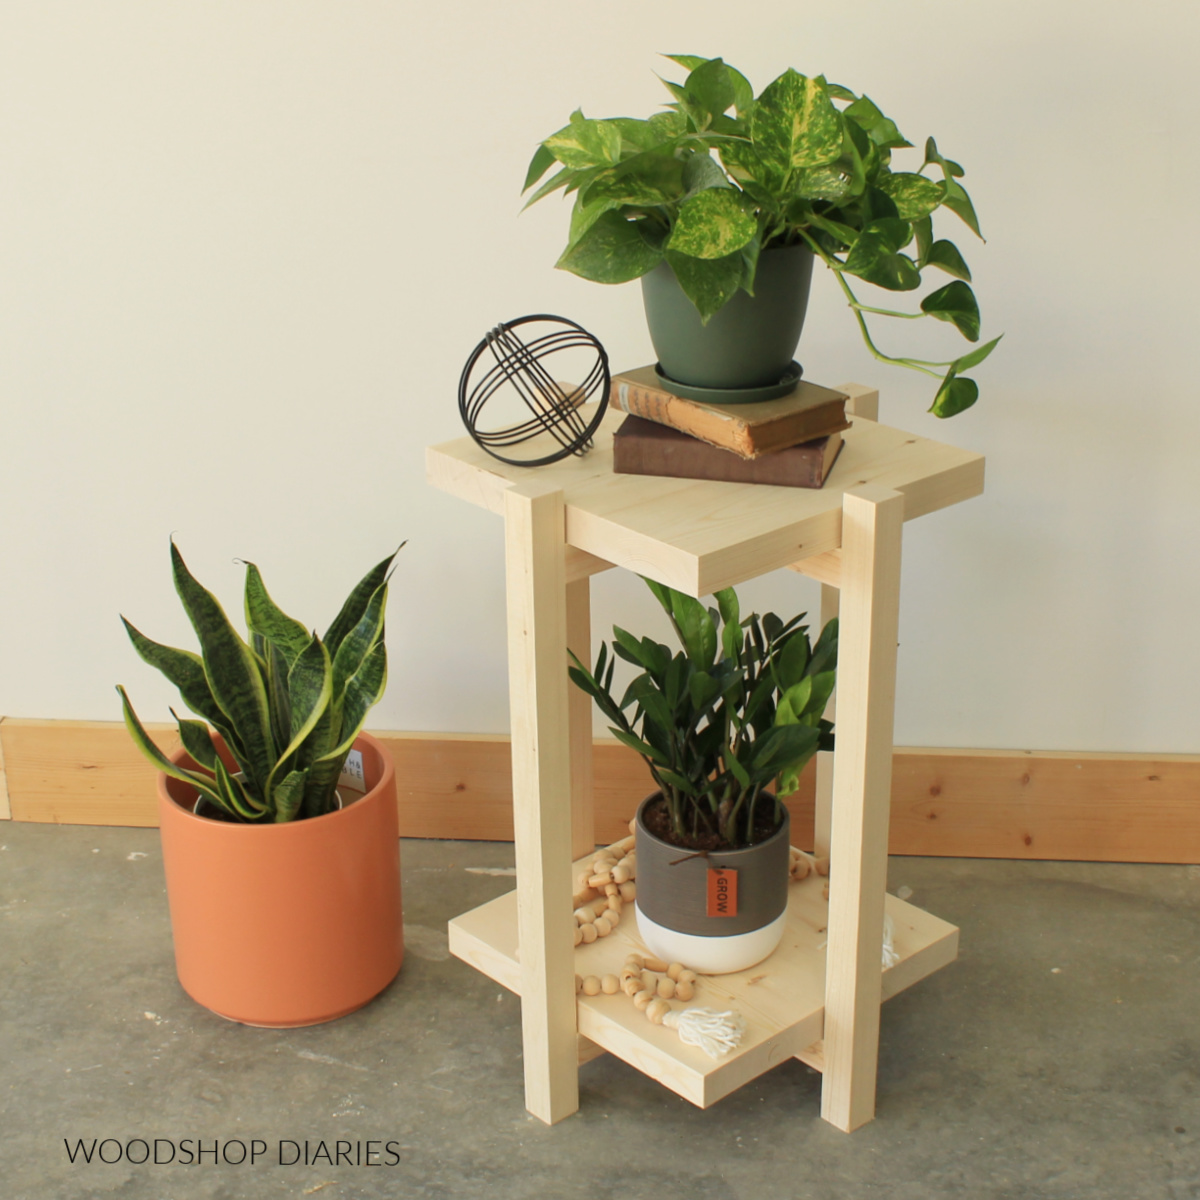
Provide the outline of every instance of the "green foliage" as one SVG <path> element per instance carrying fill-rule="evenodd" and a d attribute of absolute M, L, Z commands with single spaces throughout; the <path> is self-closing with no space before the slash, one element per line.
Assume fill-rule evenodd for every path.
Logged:
<path fill-rule="evenodd" d="M 698 600 L 648 579 L 647 583 L 670 618 L 682 650 L 672 653 L 671 648 L 615 627 L 612 647 L 602 643 L 593 671 L 574 656 L 569 678 L 594 699 L 616 737 L 641 755 L 668 804 L 675 833 L 685 839 L 703 832 L 718 834 L 732 848 L 752 842 L 756 807 L 765 787 L 777 779 L 777 797 L 795 792 L 802 767 L 818 749 L 833 749 L 833 725 L 821 717 L 836 680 L 837 621 L 830 621 L 813 647 L 802 614 L 785 623 L 774 614 L 742 616 L 734 589 L 717 592 L 717 609 L 707 608 Z M 640 670 L 619 701 L 612 689 L 616 658 L 622 658 Z"/>
<path fill-rule="evenodd" d="M 136 744 L 157 769 L 193 785 L 207 800 L 242 822 L 282 822 L 321 815 L 335 808 L 334 790 L 344 762 L 371 708 L 381 697 L 387 681 L 384 623 L 389 572 L 395 553 L 376 565 L 354 588 L 323 639 L 280 610 L 268 594 L 256 565 L 247 562 L 244 605 L 249 642 L 238 636 L 217 599 L 194 579 L 172 541 L 171 555 L 175 587 L 201 646 L 200 655 L 153 642 L 122 617 L 136 652 L 178 688 L 184 704 L 204 720 L 176 717 L 183 746 L 198 766 L 194 771 L 176 766 L 151 741 L 120 685 L 125 723 Z M 223 739 L 239 769 L 232 773 L 218 754 L 209 727 Z"/>
<path fill-rule="evenodd" d="M 839 85 L 789 69 L 755 98 L 746 78 L 719 58 L 669 55 L 690 72 L 682 84 L 663 80 L 673 100 L 650 119 L 589 120 L 577 109 L 566 127 L 541 142 L 528 169 L 524 191 L 534 187 L 553 166 L 561 168 L 533 193 L 526 206 L 557 190 L 575 195 L 568 244 L 557 265 L 590 280 L 616 285 L 643 276 L 665 259 L 705 322 L 741 289 L 752 294 L 760 251 L 803 242 L 834 271 L 870 352 L 880 360 L 923 372 L 941 380 L 931 412 L 948 417 L 973 403 L 979 388 L 960 373 L 984 360 L 1000 339 L 964 356 L 937 362 L 881 353 L 866 324 L 867 314 L 913 319 L 927 316 L 953 324 L 971 343 L 979 340 L 979 312 L 966 262 L 954 242 L 932 238 L 932 215 L 941 208 L 956 214 L 977 237 L 980 227 L 970 197 L 962 186 L 963 167 L 940 154 L 932 137 L 926 141 L 924 161 L 918 171 L 892 171 L 892 152 L 912 146 L 874 102 Z M 849 276 L 892 292 L 916 291 L 927 267 L 950 275 L 955 281 L 927 295 L 915 313 L 861 305 L 850 285 Z"/>

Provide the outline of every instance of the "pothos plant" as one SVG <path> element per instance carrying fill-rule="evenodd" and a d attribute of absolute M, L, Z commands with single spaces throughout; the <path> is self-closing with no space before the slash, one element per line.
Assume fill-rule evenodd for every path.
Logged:
<path fill-rule="evenodd" d="M 801 614 L 784 623 L 774 614 L 742 616 L 734 589 L 715 592 L 715 610 L 684 593 L 645 579 L 669 617 L 682 649 L 674 654 L 668 646 L 614 627 L 612 649 L 602 642 L 592 671 L 574 655 L 569 678 L 592 697 L 611 724 L 611 733 L 642 756 L 669 810 L 672 834 L 681 845 L 695 844 L 703 836 L 716 836 L 725 848 L 741 848 L 755 841 L 759 807 L 772 780 L 779 781 L 771 803 L 772 831 L 782 818 L 780 798 L 796 791 L 800 771 L 818 749 L 833 749 L 833 725 L 821 716 L 836 683 L 837 619 L 827 623 L 814 648 Z M 617 657 L 640 670 L 619 701 L 612 689 Z"/>
<path fill-rule="evenodd" d="M 892 152 L 912 145 L 873 101 L 821 76 L 807 77 L 790 68 L 755 97 L 746 77 L 719 58 L 668 55 L 690 72 L 682 84 L 664 81 L 674 100 L 650 118 L 588 119 L 577 109 L 566 126 L 541 142 L 528 169 L 524 191 L 534 186 L 555 163 L 561 168 L 535 190 L 525 207 L 559 189 L 575 194 L 568 244 L 556 265 L 589 280 L 616 285 L 643 276 L 665 259 L 705 322 L 741 289 L 753 295 L 759 254 L 773 247 L 804 243 L 834 272 L 870 352 L 881 361 L 921 371 L 941 380 L 930 411 L 947 418 L 973 405 L 979 386 L 963 373 L 983 362 L 1001 339 L 996 338 L 954 359 L 936 361 L 886 354 L 878 348 L 867 325 L 867 314 L 907 319 L 927 317 L 951 323 L 973 344 L 980 338 L 980 314 L 967 263 L 955 244 L 933 233 L 933 215 L 946 208 L 981 236 L 973 203 L 960 182 L 964 168 L 941 154 L 932 136 L 925 142 L 924 159 L 917 171 L 892 170 Z M 862 304 L 849 282 L 851 277 L 893 292 L 916 291 L 928 267 L 953 278 L 924 297 L 916 313 Z"/>
<path fill-rule="evenodd" d="M 251 823 L 285 822 L 327 814 L 336 807 L 334 793 L 341 770 L 370 709 L 383 695 L 387 674 L 384 628 L 388 573 L 395 553 L 378 564 L 356 585 L 322 638 L 282 611 L 269 596 L 256 565 L 246 562 L 244 603 L 249 642 L 236 633 L 217 599 L 195 580 L 172 541 L 171 556 L 175 587 L 200 644 L 200 654 L 156 643 L 121 617 L 136 652 L 179 689 L 183 703 L 203 720 L 181 717 L 172 709 L 183 745 L 198 769 L 177 767 L 150 739 L 120 685 L 125 723 L 137 746 L 159 771 L 192 784 L 201 796 L 236 821 Z M 239 769 L 230 770 L 218 751 L 208 725 L 222 738 Z"/>

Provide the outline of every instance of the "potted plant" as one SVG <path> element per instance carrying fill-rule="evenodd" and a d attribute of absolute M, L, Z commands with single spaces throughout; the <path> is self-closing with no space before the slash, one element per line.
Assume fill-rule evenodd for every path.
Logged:
<path fill-rule="evenodd" d="M 216 598 L 194 579 L 173 541 L 171 555 L 175 587 L 199 641 L 200 654 L 161 645 L 121 618 L 137 653 L 178 687 L 184 704 L 202 719 L 176 716 L 182 748 L 168 758 L 143 729 L 123 687 L 119 687 L 126 725 L 142 753 L 157 767 L 161 837 L 178 977 L 191 997 L 222 1016 L 248 1024 L 278 1027 L 318 1024 L 359 1008 L 383 990 L 399 971 L 403 954 L 395 773 L 387 749 L 362 731 L 367 712 L 382 696 L 386 682 L 384 619 L 391 554 L 359 582 L 322 638 L 286 614 L 272 600 L 254 563 L 245 563 L 245 610 L 249 641 L 237 634 Z"/>
<path fill-rule="evenodd" d="M 836 678 L 837 621 L 830 621 L 813 647 L 802 614 L 785 622 L 773 614 L 742 618 L 734 589 L 716 592 L 717 609 L 649 579 L 645 580 L 669 616 L 682 651 L 614 627 L 612 650 L 602 643 L 592 672 L 576 658 L 568 671 L 573 682 L 593 697 L 618 739 L 642 755 L 658 790 L 641 803 L 636 817 L 637 919 L 642 940 L 658 957 L 713 974 L 744 969 L 770 955 L 782 936 L 786 917 L 789 837 L 788 811 L 780 799 L 796 790 L 800 770 L 817 750 L 833 748 L 833 725 L 822 717 Z M 640 670 L 617 701 L 612 682 L 617 657 Z"/>
<path fill-rule="evenodd" d="M 641 278 L 650 332 L 665 380 L 687 388 L 729 392 L 726 399 L 758 399 L 792 389 L 800 372 L 792 361 L 803 322 L 814 256 L 834 272 L 869 350 L 878 359 L 940 378 L 931 411 L 945 418 L 973 405 L 979 388 L 964 372 L 984 361 L 1000 338 L 945 362 L 889 355 L 878 349 L 867 326 L 867 314 L 909 318 L 926 316 L 951 323 L 972 343 L 980 338 L 980 316 L 968 266 L 954 242 L 933 236 L 934 212 L 947 208 L 978 235 L 979 225 L 958 164 L 942 155 L 931 137 L 917 171 L 892 170 L 892 152 L 911 145 L 871 99 L 836 84 L 789 69 L 755 97 L 747 78 L 719 58 L 669 56 L 690 72 L 683 83 L 665 83 L 674 100 L 650 118 L 587 119 L 577 109 L 567 125 L 540 143 L 526 175 L 527 191 L 556 163 L 560 168 L 531 195 L 529 205 L 558 189 L 575 194 L 568 243 L 557 265 L 593 281 L 614 284 Z M 919 289 L 926 267 L 952 277 L 924 297 L 916 313 L 862 304 L 849 282 L 852 277 L 893 292 Z"/>

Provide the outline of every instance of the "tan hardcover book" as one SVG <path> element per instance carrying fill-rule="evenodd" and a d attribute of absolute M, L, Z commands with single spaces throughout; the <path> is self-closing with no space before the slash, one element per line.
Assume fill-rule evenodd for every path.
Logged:
<path fill-rule="evenodd" d="M 630 415 L 614 434 L 614 472 L 819 489 L 824 484 L 842 446 L 842 436 L 838 432 L 753 459 L 743 458 L 726 449 L 708 444 L 678 430 Z"/>
<path fill-rule="evenodd" d="M 711 404 L 676 396 L 663 386 L 652 365 L 613 376 L 609 403 L 628 414 L 679 430 L 712 445 L 729 450 L 748 460 L 849 428 L 845 413 L 846 394 L 802 380 L 792 393 L 774 400 L 734 405 Z"/>

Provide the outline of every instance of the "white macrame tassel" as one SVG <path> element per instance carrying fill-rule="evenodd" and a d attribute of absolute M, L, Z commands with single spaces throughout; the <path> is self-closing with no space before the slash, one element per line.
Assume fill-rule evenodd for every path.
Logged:
<path fill-rule="evenodd" d="M 732 1011 L 720 1013 L 708 1008 L 697 1007 L 679 1011 L 672 1011 L 664 1017 L 663 1024 L 676 1029 L 681 1040 L 686 1044 L 697 1046 L 714 1058 L 721 1057 L 739 1045 L 745 1031 L 745 1022 L 739 1013 Z"/>
<path fill-rule="evenodd" d="M 894 946 L 894 924 L 891 915 L 885 913 L 883 923 L 882 960 L 882 966 L 884 970 L 888 969 L 894 966 L 900 961 L 900 957 Z"/>

